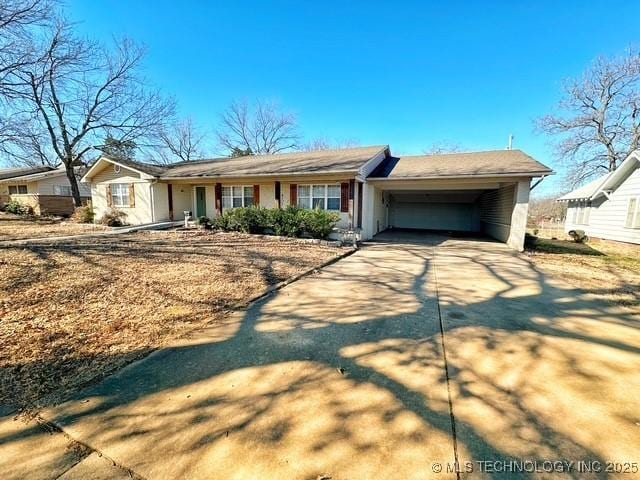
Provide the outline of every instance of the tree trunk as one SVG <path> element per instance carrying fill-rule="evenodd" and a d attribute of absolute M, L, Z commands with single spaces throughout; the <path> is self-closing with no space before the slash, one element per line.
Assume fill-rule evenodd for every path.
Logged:
<path fill-rule="evenodd" d="M 72 161 L 65 161 L 64 164 L 66 172 L 67 179 L 68 179 L 71 187 L 71 191 L 73 199 L 74 205 L 76 208 L 81 206 L 81 198 L 79 189 L 77 179 L 75 175 L 74 169 Z"/>

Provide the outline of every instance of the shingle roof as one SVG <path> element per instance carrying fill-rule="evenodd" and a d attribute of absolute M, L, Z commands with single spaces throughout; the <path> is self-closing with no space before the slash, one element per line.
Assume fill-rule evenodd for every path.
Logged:
<path fill-rule="evenodd" d="M 596 179 L 577 189 L 572 191 L 557 199 L 557 201 L 582 200 L 590 199 L 598 192 L 600 188 L 605 182 L 612 174 L 614 172 L 610 172 L 605 175 Z"/>
<path fill-rule="evenodd" d="M 56 168 L 49 166 L 41 166 L 39 167 L 26 167 L 3 169 L 0 170 L 0 180 L 10 179 L 38 173 L 50 171 Z"/>
<path fill-rule="evenodd" d="M 164 166 L 151 164 L 127 159 L 118 157 L 112 157 L 105 155 L 99 158 L 106 158 L 118 163 L 122 165 L 147 174 L 153 176 L 159 176 L 166 172 L 168 167 Z"/>
<path fill-rule="evenodd" d="M 454 177 L 484 175 L 514 175 L 551 174 L 552 170 L 534 159 L 520 150 L 497 150 L 493 151 L 412 156 L 391 157 L 382 162 L 369 176 L 369 178 L 380 178 L 397 179 Z"/>
<path fill-rule="evenodd" d="M 169 165 L 161 175 L 162 178 L 194 177 L 220 177 L 270 175 L 287 175 L 342 172 L 356 172 L 366 163 L 388 147 L 384 145 L 376 146 L 362 147 L 334 150 L 287 153 L 271 155 L 262 155 L 202 160 Z"/>

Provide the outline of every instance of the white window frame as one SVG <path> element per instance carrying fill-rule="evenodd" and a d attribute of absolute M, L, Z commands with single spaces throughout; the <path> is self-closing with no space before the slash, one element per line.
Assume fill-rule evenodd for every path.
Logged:
<path fill-rule="evenodd" d="M 591 202 L 583 201 L 579 201 L 574 208 L 573 215 L 573 224 L 578 225 L 589 225 L 590 212 L 591 206 Z"/>
<path fill-rule="evenodd" d="M 628 199 L 627 206 L 627 210 L 625 220 L 625 228 L 636 229 L 640 229 L 640 197 L 632 197 Z M 634 203 L 633 210 L 631 207 L 632 201 Z"/>
<path fill-rule="evenodd" d="M 23 195 L 28 194 L 28 188 L 26 184 L 13 184 L 15 185 L 9 185 L 8 187 L 10 196 L 11 195 Z M 15 193 L 11 193 L 11 188 L 15 188 Z M 19 190 L 23 189 L 24 191 L 22 192 Z"/>
<path fill-rule="evenodd" d="M 70 185 L 53 185 L 53 189 L 54 195 L 59 196 L 72 196 L 71 187 Z"/>
<path fill-rule="evenodd" d="M 130 193 L 130 184 L 126 183 L 110 183 L 111 191 L 111 206 L 119 208 L 130 208 L 131 204 Z M 122 192 L 123 189 L 126 194 Z M 118 201 L 115 200 L 118 199 Z"/>
<path fill-rule="evenodd" d="M 327 211 L 340 212 L 342 205 L 342 188 L 340 183 L 329 183 L 327 184 L 298 184 L 297 191 L 297 207 L 305 209 L 314 209 L 314 199 L 322 199 L 323 201 L 320 209 Z M 338 198 L 338 204 L 336 209 L 328 209 L 329 199 L 333 199 Z M 324 196 L 314 196 L 314 187 L 323 187 L 324 191 Z M 337 196 L 329 196 L 329 186 L 337 187 L 339 192 Z M 301 195 L 301 187 L 309 187 L 309 195 Z M 308 207 L 303 205 L 302 199 L 308 199 L 309 201 Z"/>
<path fill-rule="evenodd" d="M 235 208 L 242 208 L 250 206 L 255 206 L 254 185 L 222 185 L 221 193 L 222 195 L 222 210 L 231 210 Z M 251 201 L 251 205 L 247 205 L 245 201 L 246 196 L 245 191 L 246 188 L 250 189 L 252 202 Z M 233 199 L 240 199 L 240 206 L 233 206 Z M 240 188 L 242 195 L 238 196 L 234 194 L 234 190 Z M 225 189 L 230 189 L 232 195 L 225 195 Z M 228 204 L 225 206 L 225 199 L 228 200 Z"/>

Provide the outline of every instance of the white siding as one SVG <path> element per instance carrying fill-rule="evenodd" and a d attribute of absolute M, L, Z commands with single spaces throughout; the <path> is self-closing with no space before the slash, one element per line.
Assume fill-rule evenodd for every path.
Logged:
<path fill-rule="evenodd" d="M 126 223 L 133 225 L 144 224 L 153 222 L 152 217 L 150 187 L 151 182 L 145 179 L 141 179 L 139 174 L 132 170 L 121 168 L 120 172 L 116 173 L 112 165 L 108 163 L 103 170 L 99 172 L 93 177 L 91 185 L 91 192 L 92 202 L 96 216 L 96 221 L 99 221 L 109 209 L 107 199 L 108 185 L 114 183 L 134 184 L 135 200 L 135 207 L 119 207 L 118 209 L 127 214 Z"/>
<path fill-rule="evenodd" d="M 184 211 L 192 211 L 192 189 L 191 185 L 183 184 L 173 184 L 172 188 L 173 196 L 173 200 L 174 220 L 184 220 Z"/>
<path fill-rule="evenodd" d="M 65 175 L 57 175 L 59 176 L 43 178 L 37 182 L 37 190 L 40 195 L 56 195 L 55 188 L 56 185 L 65 186 L 71 185 Z M 91 189 L 89 184 L 78 182 L 78 188 L 79 188 L 81 197 L 91 197 Z"/>
<path fill-rule="evenodd" d="M 373 219 L 372 234 L 376 234 L 388 228 L 389 210 L 390 194 L 374 187 L 372 191 L 373 197 Z"/>
<path fill-rule="evenodd" d="M 592 202 L 589 214 L 589 225 L 574 224 L 573 219 L 578 202 L 569 202 L 565 227 L 565 231 L 577 229 L 584 230 L 589 236 L 593 237 L 640 244 L 640 229 L 626 228 L 625 224 L 629 199 L 640 197 L 640 169 L 637 168 L 610 196 L 610 200 L 603 196 Z"/>
<path fill-rule="evenodd" d="M 515 185 L 509 185 L 504 187 L 486 192 L 481 195 L 479 199 L 480 209 L 480 228 L 482 232 L 492 237 L 504 242 L 508 241 L 511 225 L 511 219 L 514 205 Z"/>

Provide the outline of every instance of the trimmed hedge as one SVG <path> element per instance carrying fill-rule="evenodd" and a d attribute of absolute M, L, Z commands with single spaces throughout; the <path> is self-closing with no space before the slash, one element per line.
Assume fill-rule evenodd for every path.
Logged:
<path fill-rule="evenodd" d="M 313 238 L 325 238 L 330 234 L 340 218 L 339 214 L 322 210 L 304 210 L 292 205 L 282 209 L 271 209 L 256 207 L 237 208 L 230 210 L 224 211 L 222 215 L 216 217 L 210 221 L 211 227 L 218 230 L 258 234 L 273 234 L 282 236 L 297 237 L 307 235 Z"/>

